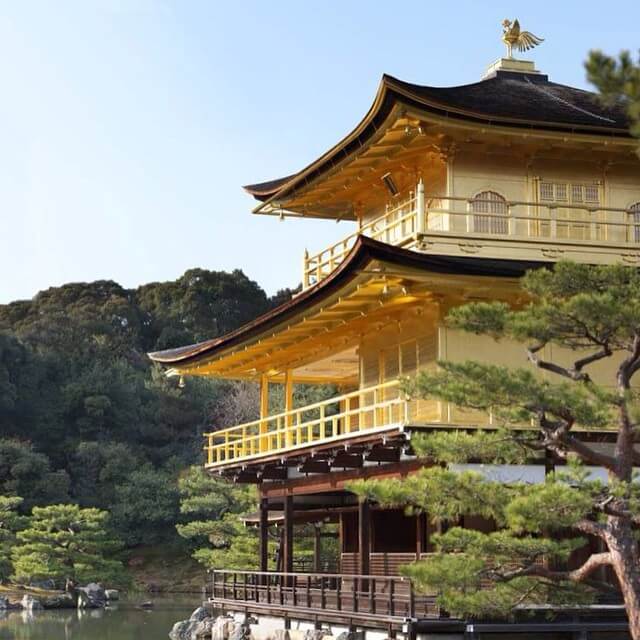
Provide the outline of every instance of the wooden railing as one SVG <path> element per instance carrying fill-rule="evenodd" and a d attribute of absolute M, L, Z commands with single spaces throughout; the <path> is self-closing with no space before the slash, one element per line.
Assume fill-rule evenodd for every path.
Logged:
<path fill-rule="evenodd" d="M 434 597 L 420 596 L 415 595 L 410 579 L 398 576 L 343 574 L 260 572 L 255 571 L 212 570 L 208 595 L 213 605 L 226 606 L 240 605 L 244 609 L 266 610 L 287 612 L 304 617 L 319 615 L 321 620 L 327 615 L 366 616 L 378 621 L 433 616 L 436 609 Z"/>
<path fill-rule="evenodd" d="M 344 259 L 351 249 L 359 235 L 364 235 L 370 238 L 398 246 L 408 239 L 414 236 L 417 230 L 417 199 L 412 192 L 407 198 L 388 208 L 383 215 L 363 225 L 355 232 L 336 243 L 314 255 L 310 255 L 305 251 L 303 267 L 303 286 L 307 288 L 323 279 L 333 271 Z"/>
<path fill-rule="evenodd" d="M 553 202 L 503 201 L 425 194 L 420 183 L 415 192 L 398 204 L 387 209 L 383 215 L 365 224 L 349 236 L 314 255 L 305 252 L 303 268 L 303 286 L 307 288 L 327 277 L 346 257 L 360 234 L 395 246 L 414 247 L 423 234 L 434 236 L 456 236 L 462 238 L 476 238 L 529 241 L 540 243 L 548 242 L 553 246 L 567 244 L 597 245 L 615 247 L 640 248 L 640 212 L 636 210 L 595 205 Z"/>
<path fill-rule="evenodd" d="M 409 403 L 400 390 L 400 380 L 394 380 L 342 395 L 323 401 L 225 429 L 206 433 L 207 467 L 239 460 L 287 451 L 297 448 L 349 437 L 355 433 L 406 424 L 409 417 Z"/>
<path fill-rule="evenodd" d="M 409 398 L 401 391 L 399 378 L 315 403 L 242 424 L 204 434 L 205 438 L 206 467 L 214 467 L 254 460 L 264 456 L 288 453 L 311 446 L 337 442 L 368 433 L 374 433 L 407 426 L 418 427 L 422 425 L 450 425 L 489 428 L 502 427 L 502 421 L 496 417 L 492 411 L 467 410 L 458 408 L 454 404 L 433 399 Z M 531 428 L 533 423 L 518 425 L 519 428 Z"/>

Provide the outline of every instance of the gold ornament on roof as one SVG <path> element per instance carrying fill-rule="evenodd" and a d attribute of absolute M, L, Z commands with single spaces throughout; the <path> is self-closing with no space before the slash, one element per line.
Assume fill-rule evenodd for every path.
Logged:
<path fill-rule="evenodd" d="M 518 51 L 523 52 L 533 48 L 545 40 L 528 31 L 521 31 L 518 19 L 516 19 L 512 22 L 506 18 L 502 23 L 503 29 L 502 39 L 507 48 L 507 58 L 513 58 L 512 50 L 515 47 Z"/>

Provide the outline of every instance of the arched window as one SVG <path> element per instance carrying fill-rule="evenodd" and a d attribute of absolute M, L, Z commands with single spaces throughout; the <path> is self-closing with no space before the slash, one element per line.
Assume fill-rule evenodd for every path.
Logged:
<path fill-rule="evenodd" d="M 630 206 L 630 210 L 632 213 L 633 233 L 632 237 L 634 242 L 640 242 L 640 202 L 637 202 Z"/>
<path fill-rule="evenodd" d="M 483 191 L 475 196 L 471 204 L 471 211 L 475 214 L 473 217 L 473 227 L 475 232 L 498 234 L 508 234 L 507 205 L 506 200 L 499 194 L 493 191 Z"/>

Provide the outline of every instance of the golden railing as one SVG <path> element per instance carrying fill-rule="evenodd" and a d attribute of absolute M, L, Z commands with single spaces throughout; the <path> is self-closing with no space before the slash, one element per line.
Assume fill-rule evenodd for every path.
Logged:
<path fill-rule="evenodd" d="M 376 240 L 397 246 L 413 236 L 417 232 L 416 224 L 417 198 L 411 193 L 407 198 L 387 209 L 383 215 L 363 225 L 355 232 L 336 243 L 314 255 L 304 254 L 303 281 L 305 288 L 317 283 L 331 273 L 344 259 L 360 234 Z"/>
<path fill-rule="evenodd" d="M 505 422 L 491 411 L 464 409 L 451 403 L 432 399 L 409 398 L 401 389 L 401 380 L 395 379 L 315 403 L 225 429 L 205 433 L 206 467 L 212 467 L 256 459 L 266 456 L 286 453 L 311 446 L 340 441 L 363 435 L 410 426 L 414 428 L 425 426 L 432 428 L 493 429 L 503 427 Z M 522 429 L 536 428 L 532 421 L 510 426 Z"/>
<path fill-rule="evenodd" d="M 383 215 L 363 225 L 354 233 L 314 255 L 305 252 L 303 267 L 303 286 L 307 288 L 327 277 L 346 257 L 360 234 L 396 246 L 413 247 L 422 235 L 466 237 L 507 240 L 526 240 L 559 244 L 577 244 L 619 247 L 627 246 L 637 249 L 640 245 L 640 211 L 595 205 L 554 202 L 501 201 L 462 197 L 449 197 L 441 195 L 425 195 L 420 184 L 416 192 L 396 205 L 387 209 Z"/>
<path fill-rule="evenodd" d="M 288 451 L 293 449 L 350 437 L 354 434 L 406 424 L 410 417 L 410 403 L 401 391 L 399 379 L 359 390 L 309 405 L 225 429 L 205 434 L 206 444 L 207 466 L 229 463 L 233 461 Z"/>

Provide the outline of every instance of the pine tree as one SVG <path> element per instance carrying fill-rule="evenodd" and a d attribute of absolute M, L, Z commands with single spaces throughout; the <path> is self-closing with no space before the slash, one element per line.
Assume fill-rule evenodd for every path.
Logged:
<path fill-rule="evenodd" d="M 27 527 L 17 533 L 17 544 L 13 547 L 12 554 L 15 575 L 21 579 L 52 579 L 61 583 L 69 581 L 74 583 L 91 581 L 118 582 L 123 579 L 123 564 L 114 557 L 120 546 L 108 530 L 108 513 L 94 508 L 81 508 L 76 505 L 65 504 L 43 507 L 34 507 Z"/>
<path fill-rule="evenodd" d="M 637 62 L 634 62 L 629 51 L 622 51 L 617 58 L 607 55 L 597 50 L 591 52 L 585 65 L 589 81 L 597 87 L 605 103 L 620 103 L 624 104 L 631 122 L 631 134 L 640 139 L 640 54 Z"/>
<path fill-rule="evenodd" d="M 180 536 L 192 540 L 196 546 L 192 556 L 208 568 L 219 568 L 245 570 L 258 568 L 259 560 L 258 548 L 259 544 L 256 531 L 245 526 L 241 516 L 257 509 L 257 493 L 253 487 L 239 485 L 208 475 L 203 468 L 193 466 L 179 481 L 180 492 L 182 496 L 180 510 L 187 522 L 177 525 L 177 530 Z"/>
<path fill-rule="evenodd" d="M 0 582 L 6 579 L 10 576 L 12 566 L 10 560 L 10 552 L 16 538 L 16 532 L 23 526 L 24 518 L 19 515 L 16 511 L 22 502 L 22 498 L 18 497 L 12 497 L 0 495 Z"/>
<path fill-rule="evenodd" d="M 432 519 L 453 524 L 463 515 L 479 515 L 494 521 L 498 528 L 492 534 L 453 526 L 434 538 L 437 550 L 433 558 L 405 568 L 421 590 L 439 594 L 440 604 L 457 615 L 506 615 L 520 604 L 589 602 L 599 592 L 616 590 L 623 595 L 633 639 L 640 640 L 640 560 L 637 541 L 637 526 L 640 522 L 640 484 L 634 480 L 634 466 L 640 465 L 640 452 L 636 447 L 640 417 L 637 388 L 631 386 L 640 365 L 640 272 L 626 266 L 591 266 L 560 262 L 554 270 L 544 269 L 527 273 L 521 284 L 529 302 L 516 310 L 501 302 L 468 304 L 450 311 L 447 322 L 453 327 L 498 339 L 511 339 L 524 343 L 524 355 L 534 367 L 509 369 L 480 362 L 440 362 L 438 370 L 421 374 L 405 388 L 410 395 L 440 399 L 470 409 L 489 411 L 503 424 L 502 430 L 471 433 L 438 433 L 415 438 L 413 445 L 417 453 L 434 463 L 417 474 L 401 481 L 357 482 L 352 489 L 387 505 L 407 505 L 410 510 L 424 510 Z M 538 459 L 542 455 L 552 456 L 557 468 L 543 483 L 501 482 L 482 472 L 457 472 L 451 462 L 516 463 Z M 598 541 L 601 551 L 592 553 L 579 567 L 567 569 L 568 556 L 589 538 Z M 605 568 L 611 568 L 619 583 L 614 588 L 601 578 Z M 596 443 L 586 435 L 608 431 L 610 444 Z M 587 466 L 603 467 L 607 473 L 606 482 L 593 476 Z M 599 384 L 591 371 L 599 367 Z M 602 371 L 613 371 L 604 381 Z"/>

